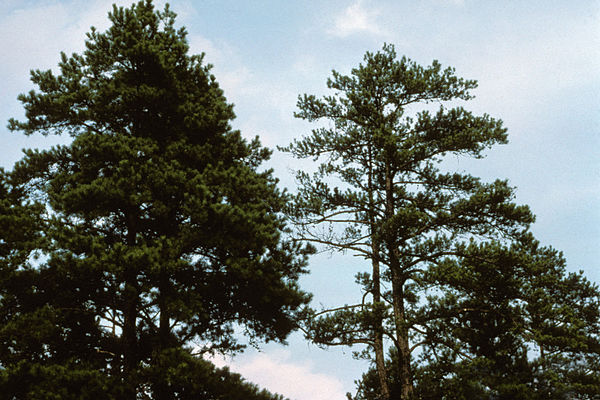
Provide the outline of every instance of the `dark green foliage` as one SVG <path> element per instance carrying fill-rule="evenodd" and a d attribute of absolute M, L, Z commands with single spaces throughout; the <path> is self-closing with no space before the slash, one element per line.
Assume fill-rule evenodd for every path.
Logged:
<path fill-rule="evenodd" d="M 34 201 L 28 201 L 23 190 L 13 187 L 9 174 L 0 168 L 0 231 L 2 235 L 0 242 L 0 265 L 4 268 L 14 269 L 25 264 L 34 251 L 42 245 L 42 236 L 39 231 L 43 222 L 37 217 L 43 209 L 42 205 Z"/>
<path fill-rule="evenodd" d="M 580 274 L 566 273 L 564 258 L 553 249 L 540 247 L 533 239 L 526 237 L 522 242 L 507 248 L 496 243 L 470 244 L 465 250 L 465 257 L 459 262 L 449 259 L 431 272 L 431 279 L 439 283 L 440 295 L 429 298 L 429 307 L 424 316 L 429 320 L 429 337 L 425 338 L 427 345 L 419 356 L 414 375 L 416 399 L 597 399 L 600 395 L 600 291 Z M 356 399 L 376 399 L 378 395 L 377 372 L 373 369 L 363 375 Z M 398 353 L 393 350 L 388 364 L 390 385 L 393 393 L 400 391 L 400 380 L 393 366 Z"/>
<path fill-rule="evenodd" d="M 283 341 L 294 326 L 297 311 L 310 297 L 296 285 L 310 250 L 285 239 L 286 228 L 281 212 L 287 201 L 271 171 L 258 169 L 271 153 L 256 140 L 247 142 L 228 125 L 234 114 L 202 56 L 189 56 L 185 29 L 174 29 L 175 14 L 168 9 L 155 11 L 151 1 L 141 1 L 127 9 L 114 7 L 109 16 L 112 26 L 104 33 L 91 29 L 84 54 L 62 55 L 57 76 L 51 71 L 32 71 L 31 78 L 38 90 L 19 97 L 26 110 L 26 121 L 11 120 L 8 128 L 28 134 L 70 134 L 73 143 L 44 151 L 28 150 L 6 180 L 3 173 L 0 206 L 9 211 L 0 221 L 17 229 L 2 229 L 0 261 L 2 265 L 0 315 L 5 323 L 0 333 L 3 342 L 1 363 L 5 381 L 22 378 L 40 382 L 40 389 L 51 393 L 50 376 L 73 370 L 64 385 L 88 382 L 95 388 L 119 382 L 117 398 L 133 398 L 144 390 L 159 399 L 174 398 L 172 387 L 157 381 L 145 390 L 144 371 L 165 364 L 165 354 L 190 357 L 189 343 L 196 343 L 195 352 L 241 350 L 233 329 L 242 325 L 252 340 Z M 43 256 L 36 262 L 30 262 L 33 250 Z M 181 376 L 187 383 L 196 379 L 192 376 Z M 182 370 L 194 374 L 196 367 Z"/>
<path fill-rule="evenodd" d="M 18 399 L 25 398 L 56 399 L 110 397 L 110 390 L 115 384 L 101 371 L 106 364 L 104 357 L 96 349 L 101 337 L 94 315 L 86 309 L 75 287 L 85 287 L 86 283 L 82 276 L 71 276 L 70 285 L 65 287 L 62 272 L 48 265 L 40 266 L 36 258 L 49 249 L 48 224 L 41 218 L 45 208 L 39 203 L 28 199 L 26 191 L 14 185 L 9 175 L 2 171 L 0 178 L 0 242 L 2 249 L 0 256 L 0 392 Z"/>

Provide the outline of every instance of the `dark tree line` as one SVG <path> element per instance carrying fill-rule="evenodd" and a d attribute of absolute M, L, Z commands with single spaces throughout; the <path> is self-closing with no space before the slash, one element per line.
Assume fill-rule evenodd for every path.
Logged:
<path fill-rule="evenodd" d="M 42 151 L 28 150 L 11 171 L 0 170 L 0 390 L 12 399 L 282 399 L 201 358 L 205 353 L 242 351 L 236 329 L 241 326 L 251 341 L 283 341 L 293 329 L 303 329 L 308 339 L 320 345 L 363 345 L 358 355 L 374 362 L 358 383 L 357 399 L 571 399 L 597 399 L 600 392 L 600 294 L 581 274 L 567 273 L 561 253 L 539 244 L 527 230 L 534 219 L 528 207 L 513 203 L 514 191 L 505 180 L 486 183 L 471 175 L 444 170 L 440 164 L 447 155 L 482 157 L 485 149 L 508 140 L 502 121 L 444 103 L 469 100 L 477 82 L 457 77 L 452 69 L 435 62 L 426 68 L 396 54 L 392 45 L 366 55 L 364 61 L 347 76 L 334 71 L 328 85 L 333 94 L 320 99 L 309 95 L 300 96 L 298 117 L 311 121 L 325 120 L 329 123 L 283 149 L 299 157 L 319 161 L 317 173 L 298 172 L 298 191 L 293 198 L 279 189 L 272 171 L 262 167 L 272 154 L 255 139 L 249 142 L 229 125 L 235 114 L 202 56 L 190 55 L 185 30 L 175 28 L 175 15 L 168 7 L 158 12 L 150 0 L 143 0 L 127 8 L 112 7 L 109 30 L 88 32 L 84 53 L 60 56 L 59 72 L 33 70 L 30 76 L 37 89 L 19 97 L 26 111 L 25 121 L 9 120 L 9 129 L 27 134 L 71 135 L 72 143 Z M 313 246 L 351 252 L 364 258 L 370 270 L 357 276 L 363 300 L 324 311 L 308 308 L 310 296 L 297 286 Z M 437 113 L 418 108 L 426 103 L 442 103 Z"/>

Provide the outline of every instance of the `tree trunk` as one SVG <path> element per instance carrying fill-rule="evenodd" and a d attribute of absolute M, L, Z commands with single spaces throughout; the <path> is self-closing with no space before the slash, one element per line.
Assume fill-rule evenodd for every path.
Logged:
<path fill-rule="evenodd" d="M 158 299 L 160 315 L 159 324 L 159 336 L 160 350 L 165 350 L 171 346 L 170 339 L 170 316 L 167 307 L 168 299 L 170 290 L 169 286 L 170 286 L 168 274 L 165 270 L 165 266 L 162 266 L 159 274 L 159 297 Z"/>
<path fill-rule="evenodd" d="M 383 335 L 382 318 L 377 318 L 374 325 L 374 341 L 375 361 L 377 373 L 379 380 L 381 396 L 381 400 L 390 400 L 390 392 L 387 377 L 387 371 L 385 365 L 385 359 L 383 341 Z M 374 257 L 372 261 L 373 265 L 373 274 L 372 278 L 373 284 L 373 304 L 376 305 L 381 302 L 380 281 L 379 261 L 374 252 Z M 378 247 L 375 250 L 379 251 Z"/>
<path fill-rule="evenodd" d="M 135 283 L 135 272 L 127 271 L 126 275 L 125 292 L 125 305 L 123 331 L 122 335 L 124 364 L 123 371 L 124 385 L 127 389 L 126 399 L 136 400 L 136 385 L 132 375 L 136 369 L 138 360 L 137 347 L 137 335 L 136 331 L 137 319 L 137 289 Z"/>
<path fill-rule="evenodd" d="M 392 297 L 395 328 L 396 343 L 398 350 L 399 369 L 401 390 L 401 400 L 409 400 L 412 396 L 413 390 L 411 373 L 410 368 L 410 353 L 409 342 L 404 303 L 404 292 L 403 294 L 405 280 L 401 272 L 401 267 L 396 250 L 397 242 L 393 232 L 385 232 L 385 240 L 388 256 L 388 265 L 390 269 L 392 284 Z M 395 204 L 393 182 L 393 174 L 390 167 L 390 161 L 386 162 L 385 179 L 386 205 L 385 203 L 385 216 L 388 221 L 392 219 L 395 213 Z"/>
<path fill-rule="evenodd" d="M 123 369 L 123 385 L 125 388 L 125 395 L 124 399 L 135 400 L 137 396 L 137 386 L 134 374 L 137 368 L 138 359 L 137 328 L 137 319 L 139 296 L 137 278 L 137 266 L 127 265 L 124 268 L 124 304 L 123 317 L 124 319 L 122 337 Z M 135 221 L 131 214 L 127 215 L 128 225 L 127 242 L 128 246 L 136 246 L 136 236 Z"/>
<path fill-rule="evenodd" d="M 368 187 L 369 207 L 370 213 L 369 218 L 372 255 L 372 289 L 373 303 L 376 307 L 381 301 L 380 262 L 379 264 L 380 250 L 379 240 L 376 238 L 377 232 L 374 213 L 375 205 L 373 194 L 373 174 L 372 145 L 368 145 Z M 375 363 L 380 386 L 381 400 L 390 400 L 390 392 L 388 384 L 387 373 L 385 365 L 385 358 L 383 340 L 383 319 L 378 317 L 374 324 L 374 341 Z"/>
<path fill-rule="evenodd" d="M 162 265 L 159 274 L 159 293 L 158 302 L 160 314 L 159 321 L 159 347 L 155 356 L 161 356 L 163 351 L 169 349 L 172 344 L 170 338 L 170 315 L 167 309 L 168 299 L 170 291 L 170 286 L 169 277 L 164 265 Z M 154 399 L 159 400 L 170 400 L 174 398 L 168 383 L 163 375 L 159 373 L 159 378 L 154 387 Z"/>
<path fill-rule="evenodd" d="M 396 335 L 398 351 L 399 369 L 401 389 L 401 400 L 407 400 L 411 398 L 413 391 L 411 371 L 410 364 L 411 358 L 408 335 L 408 328 L 406 325 L 406 317 L 404 305 L 404 297 L 403 288 L 404 284 L 403 279 L 398 272 L 398 270 L 392 270 L 392 286 L 393 296 L 394 318 L 396 329 Z"/>

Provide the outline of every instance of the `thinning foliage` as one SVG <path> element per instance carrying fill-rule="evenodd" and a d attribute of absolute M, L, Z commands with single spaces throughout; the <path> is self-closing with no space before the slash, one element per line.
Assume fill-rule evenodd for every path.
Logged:
<path fill-rule="evenodd" d="M 423 382 L 423 368 L 433 367 L 439 355 L 452 360 L 472 359 L 474 336 L 482 335 L 480 340 L 499 341 L 497 352 L 492 346 L 482 358 L 506 352 L 508 358 L 523 353 L 523 344 L 517 345 L 511 331 L 504 331 L 510 321 L 499 318 L 495 327 L 487 327 L 489 307 L 504 307 L 503 299 L 488 299 L 486 303 L 469 304 L 469 300 L 491 295 L 488 291 L 495 278 L 511 279 L 521 285 L 536 276 L 528 268 L 520 275 L 502 258 L 485 265 L 486 270 L 472 276 L 480 252 L 493 254 L 497 246 L 532 242 L 526 230 L 534 219 L 528 208 L 513 203 L 513 190 L 505 180 L 486 183 L 466 173 L 445 171 L 440 164 L 449 155 L 481 158 L 485 149 L 508 140 L 501 121 L 487 115 L 477 116 L 462 107 L 448 107 L 447 102 L 459 103 L 470 99 L 477 82 L 457 77 L 453 68 L 443 69 L 437 61 L 424 68 L 405 57 L 398 59 L 392 45 L 385 45 L 380 52 L 366 54 L 363 62 L 347 76 L 334 71 L 327 84 L 332 94 L 321 98 L 311 95 L 299 96 L 297 117 L 311 122 L 326 121 L 323 125 L 284 149 L 299 158 L 311 158 L 319 163 L 314 175 L 301 170 L 297 174 L 299 188 L 290 215 L 296 222 L 298 240 L 317 244 L 326 249 L 352 252 L 370 262 L 370 271 L 356 276 L 363 293 L 362 302 L 329 309 L 308 311 L 304 326 L 308 338 L 324 346 L 366 344 L 368 349 L 361 355 L 373 360 L 375 372 L 369 377 L 371 390 L 381 399 L 408 399 L 416 396 L 415 383 Z M 471 331 L 468 327 L 478 318 L 486 331 Z M 386 360 L 386 343 L 391 343 L 393 358 Z M 573 286 L 574 295 L 591 287 Z M 430 103 L 441 103 L 437 111 L 432 112 Z M 506 257 L 518 257 L 509 250 Z"/>

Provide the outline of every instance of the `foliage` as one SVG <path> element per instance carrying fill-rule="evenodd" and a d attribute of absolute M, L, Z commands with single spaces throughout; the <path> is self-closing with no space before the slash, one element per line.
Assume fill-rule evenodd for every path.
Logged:
<path fill-rule="evenodd" d="M 600 291 L 580 274 L 566 273 L 565 262 L 561 255 L 553 249 L 540 247 L 536 241 L 530 237 L 508 248 L 495 243 L 471 244 L 466 251 L 467 255 L 460 263 L 450 259 L 434 273 L 443 288 L 442 294 L 431 300 L 429 313 L 437 315 L 437 324 L 431 331 L 431 342 L 419 356 L 415 373 L 415 397 L 425 399 L 458 399 L 462 398 L 499 399 L 595 399 L 600 390 Z M 372 369 L 364 375 L 360 383 L 357 399 L 377 399 L 376 371 Z M 400 383 L 392 362 L 388 363 L 390 385 L 393 393 L 399 391 Z M 392 350 L 390 360 L 397 359 L 397 352 Z"/>
<path fill-rule="evenodd" d="M 477 252 L 493 255 L 512 243 L 531 243 L 527 230 L 534 218 L 527 207 L 513 204 L 513 190 L 504 180 L 487 183 L 463 172 L 444 172 L 444 160 L 451 155 L 481 158 L 485 149 L 508 140 L 502 122 L 487 115 L 477 116 L 459 106 L 448 108 L 449 100 L 454 105 L 470 99 L 477 82 L 456 77 L 453 68 L 443 69 L 436 60 L 426 68 L 404 57 L 398 59 L 393 46 L 386 44 L 380 52 L 365 54 L 364 61 L 347 76 L 334 71 L 327 84 L 332 94 L 319 99 L 311 94 L 299 97 L 297 117 L 310 121 L 325 120 L 324 126 L 312 130 L 312 134 L 294 142 L 284 149 L 299 158 L 311 158 L 319 163 L 315 174 L 299 171 L 296 176 L 300 186 L 289 214 L 295 220 L 297 240 L 318 244 L 329 250 L 348 251 L 369 261 L 372 271 L 356 276 L 363 293 L 362 302 L 324 310 L 307 311 L 304 329 L 308 338 L 324 346 L 366 344 L 368 349 L 358 355 L 373 360 L 375 373 L 370 379 L 379 399 L 412 398 L 425 368 L 432 368 L 433 373 L 446 364 L 457 365 L 466 357 L 482 357 L 482 365 L 492 362 L 507 367 L 528 358 L 511 319 L 502 317 L 506 304 L 523 285 L 531 285 L 531 293 L 542 296 L 543 286 L 556 291 L 571 278 L 562 278 L 562 272 L 553 274 L 552 282 L 539 281 L 549 267 L 555 268 L 551 262 L 519 273 L 510 257 L 521 257 L 522 252 L 512 249 L 495 262 L 477 264 Z M 549 316 L 549 299 L 542 305 L 532 298 L 531 308 L 509 308 L 516 319 L 528 318 L 531 326 L 542 327 Z M 589 284 L 572 282 L 570 296 L 591 296 Z M 578 323 L 564 320 L 564 329 L 578 331 Z M 580 336 L 594 341 L 593 331 L 579 330 Z M 385 359 L 386 342 L 392 346 L 393 359 Z M 555 328 L 549 328 L 541 337 L 555 338 Z M 487 325 L 492 311 L 498 316 L 493 325 Z M 442 103 L 436 112 L 429 103 Z M 594 319 L 576 313 L 587 322 Z M 392 375 L 397 386 L 389 386 Z M 560 266 L 564 263 L 547 254 Z M 440 365 L 435 357 L 444 357 Z M 488 285 L 497 284 L 493 292 Z"/>
<path fill-rule="evenodd" d="M 189 56 L 185 29 L 174 29 L 175 15 L 168 7 L 156 12 L 150 0 L 125 8 L 114 7 L 109 16 L 112 25 L 106 32 L 90 31 L 83 54 L 61 55 L 58 76 L 50 71 L 33 70 L 30 77 L 39 90 L 18 96 L 26 111 L 26 121 L 9 120 L 9 129 L 28 134 L 70 134 L 73 143 L 45 151 L 29 150 L 3 182 L 0 207 L 10 210 L 0 221 L 16 229 L 1 229 L 2 296 L 0 303 L 3 379 L 8 383 L 20 378 L 40 381 L 39 390 L 52 379 L 46 377 L 73 372 L 67 378 L 70 386 L 87 382 L 95 388 L 105 388 L 119 381 L 116 398 L 135 398 L 146 385 L 144 372 L 164 363 L 165 354 L 188 358 L 191 367 L 180 371 L 192 374 L 207 369 L 203 362 L 189 358 L 191 353 L 241 350 L 234 329 L 243 328 L 251 340 L 283 341 L 294 326 L 295 314 L 310 297 L 298 288 L 297 279 L 304 270 L 307 249 L 286 239 L 286 225 L 281 212 L 287 201 L 271 171 L 259 168 L 271 154 L 255 139 L 249 143 L 228 125 L 235 116 L 202 56 Z M 170 381 L 158 380 L 150 388 L 153 398 L 174 398 Z M 36 250 L 42 256 L 34 263 L 30 256 Z M 177 378 L 192 381 L 191 375 Z"/>

